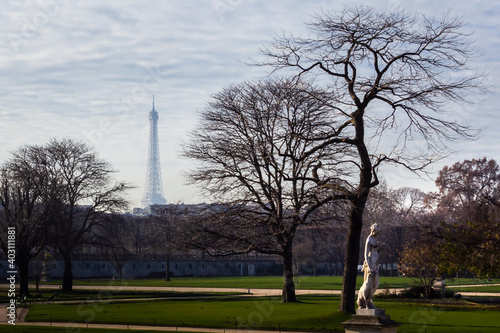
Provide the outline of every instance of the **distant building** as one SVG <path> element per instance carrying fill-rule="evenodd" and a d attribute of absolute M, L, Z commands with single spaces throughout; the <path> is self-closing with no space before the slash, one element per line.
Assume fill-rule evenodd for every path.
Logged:
<path fill-rule="evenodd" d="M 204 203 L 198 204 L 185 204 L 183 203 L 175 204 L 152 204 L 147 206 L 143 208 L 133 208 L 133 214 L 141 216 L 152 215 L 156 216 L 160 215 L 164 215 L 169 212 L 174 213 L 178 215 L 198 215 L 206 208 L 210 206 Z"/>

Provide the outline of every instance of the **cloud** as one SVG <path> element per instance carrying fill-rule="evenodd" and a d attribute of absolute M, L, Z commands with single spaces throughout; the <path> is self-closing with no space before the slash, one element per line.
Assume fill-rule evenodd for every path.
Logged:
<path fill-rule="evenodd" d="M 223 0 L 185 1 L 75 1 L 61 0 L 17 1 L 12 0 L 3 2 L 0 32 L 0 140 L 0 161 L 5 161 L 9 151 L 23 145 L 44 142 L 53 137 L 73 137 L 94 144 L 98 152 L 120 171 L 116 177 L 134 183 L 140 187 L 131 192 L 131 199 L 137 205 L 141 199 L 146 167 L 148 132 L 148 114 L 153 93 L 159 113 L 160 144 L 165 193 L 168 201 L 203 202 L 194 188 L 185 186 L 179 173 L 191 167 L 192 162 L 177 157 L 180 143 L 197 123 L 196 111 L 204 107 L 210 95 L 228 84 L 265 75 L 266 69 L 244 65 L 244 61 L 259 56 L 259 47 L 275 33 L 282 29 L 297 34 L 307 34 L 303 23 L 311 20 L 309 14 L 322 9 L 338 10 L 342 5 L 333 1 Z M 500 10 L 498 1 L 457 2 L 449 0 L 437 3 L 429 0 L 393 0 L 369 2 L 379 8 L 389 9 L 398 6 L 410 10 L 425 11 L 429 14 L 446 12 L 450 8 L 459 15 L 464 15 L 475 35 L 477 48 L 483 55 L 474 64 L 494 72 L 499 69 L 500 29 L 497 24 Z M 480 153 L 499 159 L 499 153 L 491 150 L 488 138 L 498 140 L 495 102 L 499 96 L 497 91 L 476 109 L 468 109 L 467 121 L 489 126 L 478 145 Z M 471 146 L 465 145 L 465 154 L 454 156 L 458 160 L 472 153 Z M 498 85 L 497 75 L 490 79 L 493 86 Z"/>

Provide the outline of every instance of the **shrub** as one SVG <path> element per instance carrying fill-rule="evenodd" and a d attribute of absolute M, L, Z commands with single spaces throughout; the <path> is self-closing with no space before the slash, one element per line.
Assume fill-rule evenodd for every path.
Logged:
<path fill-rule="evenodd" d="M 400 296 L 406 298 L 418 298 L 425 297 L 426 295 L 426 288 L 422 286 L 415 286 L 405 290 L 401 291 Z M 439 294 L 432 288 L 430 288 L 429 294 L 427 298 L 435 298 L 439 296 Z"/>

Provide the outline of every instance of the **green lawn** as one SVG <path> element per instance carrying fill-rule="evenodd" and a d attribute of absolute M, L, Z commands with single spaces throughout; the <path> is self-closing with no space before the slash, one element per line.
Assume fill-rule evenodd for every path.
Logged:
<path fill-rule="evenodd" d="M 187 326 L 253 329 L 332 331 L 343 331 L 339 324 L 347 319 L 348 315 L 338 312 L 339 297 L 299 296 L 300 303 L 282 304 L 278 298 L 261 298 L 255 299 L 241 298 L 202 300 L 189 300 L 134 302 L 118 302 L 96 305 L 70 305 L 54 304 L 32 305 L 26 321 L 44 321 L 108 323 L 123 323 L 150 325 Z M 468 303 L 432 305 L 416 302 L 407 302 L 398 300 L 376 299 L 376 306 L 383 308 L 393 319 L 403 323 L 400 332 L 498 332 L 500 328 L 499 307 L 476 306 Z"/>
<path fill-rule="evenodd" d="M 55 301 L 94 300 L 124 299 L 143 298 L 155 298 L 178 297 L 201 297 L 216 296 L 229 295 L 232 293 L 216 292 L 212 293 L 192 292 L 160 291 L 155 291 L 151 292 L 145 291 L 123 291 L 87 290 L 74 290 L 70 293 L 59 292 L 61 291 L 57 288 L 52 289 L 40 289 L 38 292 L 34 290 L 31 291 L 31 296 L 26 299 L 27 302 L 37 302 L 50 300 Z M 0 288 L 0 303 L 8 303 L 10 299 L 6 288 Z"/>
<path fill-rule="evenodd" d="M 385 308 L 387 314 L 391 315 L 391 318 L 402 323 L 401 332 L 486 332 L 499 332 L 500 328 L 500 315 L 498 307 L 471 305 L 448 305 L 411 303 L 394 301 L 379 300 L 375 303 L 380 307 Z"/>
<path fill-rule="evenodd" d="M 488 279 L 468 278 L 450 278 L 446 279 L 446 284 L 449 285 L 481 285 L 496 284 L 500 284 L 500 279 Z"/>
<path fill-rule="evenodd" d="M 338 299 L 319 297 L 301 297 L 302 303 L 282 304 L 278 298 L 261 298 L 257 299 L 239 298 L 220 300 L 198 300 L 112 303 L 104 305 L 33 305 L 26 319 L 28 321 L 66 321 L 104 323 L 123 323 L 151 325 L 187 326 L 237 328 L 308 330 L 341 330 L 339 323 L 349 318 L 344 314 L 338 312 L 331 305 L 335 303 L 338 308 Z"/>
<path fill-rule="evenodd" d="M 126 280 L 119 282 L 115 280 L 103 279 L 81 280 L 75 280 L 73 285 L 125 285 L 129 286 L 174 287 L 188 287 L 195 288 L 199 287 L 208 288 L 221 288 L 270 289 L 281 289 L 283 286 L 283 278 L 278 276 L 270 277 L 184 277 L 174 278 L 168 282 L 162 279 L 142 279 Z M 338 276 L 336 277 L 324 276 L 316 277 L 308 276 L 298 277 L 297 289 L 328 290 L 341 290 L 342 286 L 342 277 Z M 411 279 L 403 277 L 380 277 L 380 289 L 391 288 L 401 288 L 416 285 Z M 358 277 L 357 281 L 358 289 L 362 283 L 362 277 Z M 49 284 L 60 284 L 60 281 L 54 281 Z"/>
<path fill-rule="evenodd" d="M 74 280 L 74 285 L 97 285 L 101 286 L 112 285 L 163 287 L 168 286 L 170 287 L 213 288 L 278 289 L 282 289 L 283 280 L 281 276 L 255 276 L 253 277 L 246 276 L 242 277 L 181 277 L 173 278 L 171 282 L 163 279 L 144 279 L 124 280 L 120 282 L 116 280 L 102 279 L 96 279 Z M 321 276 L 317 277 L 307 276 L 300 276 L 296 285 L 296 289 L 327 290 L 341 290 L 342 286 L 342 276 Z M 379 289 L 392 288 L 404 288 L 417 285 L 417 283 L 406 277 L 381 277 Z M 447 286 L 454 285 L 484 284 L 486 288 L 487 284 L 500 283 L 498 279 L 492 280 L 488 280 L 457 278 L 459 279 L 446 279 Z M 363 277 L 359 276 L 357 280 L 357 289 L 361 286 Z M 46 284 L 56 285 L 60 285 L 62 281 L 54 281 Z"/>
<path fill-rule="evenodd" d="M 117 329 L 107 329 L 87 328 L 69 329 L 65 327 L 43 327 L 39 326 L 19 325 L 0 325 L 0 333 L 54 333 L 52 332 L 59 333 L 77 332 L 86 333 L 158 333 L 158 331 L 150 330 L 139 330 Z"/>
<path fill-rule="evenodd" d="M 449 288 L 454 291 L 461 292 L 483 292 L 500 293 L 500 286 L 481 286 L 477 287 L 453 287 Z"/>

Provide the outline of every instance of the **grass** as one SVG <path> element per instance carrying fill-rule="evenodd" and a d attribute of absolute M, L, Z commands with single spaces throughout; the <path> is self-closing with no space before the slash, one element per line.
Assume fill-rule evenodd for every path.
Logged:
<path fill-rule="evenodd" d="M 330 306 L 336 302 L 338 308 L 338 299 L 315 297 L 303 298 L 301 303 L 294 303 L 282 304 L 278 298 L 261 298 L 257 299 L 239 298 L 200 301 L 196 300 L 145 302 L 119 302 L 102 305 L 33 305 L 26 319 L 28 321 L 47 321 L 108 323 L 177 326 L 219 327 L 225 328 L 256 329 L 311 330 L 341 330 L 340 323 L 349 317 Z"/>
<path fill-rule="evenodd" d="M 235 293 L 213 292 L 214 293 L 193 292 L 161 291 L 124 291 L 114 290 L 110 291 L 100 290 L 74 290 L 69 293 L 62 292 L 58 289 L 54 288 L 55 289 L 41 289 L 38 291 L 31 291 L 31 296 L 26 299 L 27 302 L 38 302 L 51 300 L 56 302 L 63 301 L 90 300 L 130 299 L 139 298 L 149 298 L 184 297 L 202 297 L 230 295 Z M 0 303 L 8 303 L 10 299 L 8 296 L 8 288 L 0 288 Z"/>
<path fill-rule="evenodd" d="M 496 284 L 500 284 L 500 279 L 489 279 L 469 278 L 447 278 L 446 280 L 446 284 L 449 285 L 481 285 Z"/>
<path fill-rule="evenodd" d="M 66 327 L 45 327 L 41 326 L 19 325 L 0 325 L 0 333 L 52 333 L 52 332 L 59 333 L 77 332 L 86 333 L 154 333 L 158 333 L 158 331 L 152 330 L 139 330 L 117 329 L 86 328 L 79 328 L 69 329 Z"/>
<path fill-rule="evenodd" d="M 173 278 L 171 282 L 163 279 L 142 279 L 124 280 L 120 282 L 116 280 L 102 279 L 96 279 L 74 280 L 74 285 L 92 285 L 101 286 L 112 285 L 162 287 L 179 287 L 202 288 L 232 288 L 255 289 L 281 289 L 283 285 L 283 280 L 281 276 L 246 276 L 242 277 L 181 277 Z M 341 290 L 342 286 L 342 276 L 320 276 L 316 277 L 308 276 L 300 276 L 296 285 L 296 289 L 325 290 Z M 394 288 L 405 288 L 417 285 L 412 279 L 405 277 L 381 277 L 379 289 Z M 483 284 L 485 288 L 489 284 L 500 283 L 498 279 L 492 280 L 462 278 L 446 279 L 447 286 L 456 285 Z M 357 280 L 357 288 L 361 287 L 362 281 L 361 275 Z M 60 285 L 62 281 L 54 281 L 45 284 Z"/>
<path fill-rule="evenodd" d="M 485 292 L 496 293 L 500 293 L 500 286 L 481 286 L 477 287 L 450 287 L 453 291 L 460 292 Z"/>
<path fill-rule="evenodd" d="M 163 279 L 143 279 L 125 280 L 121 282 L 115 280 L 103 279 L 75 280 L 73 285 L 98 285 L 102 286 L 109 285 L 164 287 L 179 287 L 202 288 L 233 288 L 256 289 L 281 289 L 283 286 L 283 278 L 279 276 L 263 277 L 185 277 L 173 278 L 171 282 Z M 342 286 L 342 277 L 338 276 L 334 277 L 326 276 L 313 277 L 309 276 L 303 276 L 298 279 L 299 283 L 295 285 L 297 289 L 326 290 L 341 290 Z M 416 285 L 411 279 L 403 277 L 380 277 L 380 289 L 391 288 L 403 288 Z M 357 278 L 357 289 L 362 285 L 362 277 Z M 62 281 L 53 281 L 48 284 L 59 285 Z"/>
<path fill-rule="evenodd" d="M 101 304 L 32 304 L 26 321 L 82 322 L 151 325 L 209 327 L 226 328 L 319 331 L 344 331 L 340 324 L 350 316 L 337 311 L 340 299 L 338 296 L 309 296 L 299 296 L 300 303 L 286 304 L 279 303 L 279 298 L 251 298 L 239 297 L 187 300 L 172 300 L 112 302 Z M 475 305 L 464 301 L 447 303 L 437 299 L 434 303 L 385 298 L 377 298 L 375 302 L 378 307 L 384 308 L 391 318 L 403 324 L 398 331 L 405 332 L 500 332 L 500 307 Z M 282 277 L 205 277 L 203 278 L 175 278 L 169 282 L 159 279 L 129 280 L 123 281 L 121 285 L 134 286 L 169 287 L 240 288 L 248 289 L 263 288 L 281 289 L 282 285 Z M 328 290 L 340 290 L 342 282 L 342 277 L 300 277 L 297 289 Z M 379 289 L 394 288 L 403 288 L 416 285 L 410 278 L 382 277 Z M 118 281 L 104 280 L 75 280 L 75 285 L 120 285 Z M 446 279 L 446 285 L 455 285 L 482 284 L 478 279 Z M 479 287 L 461 287 L 461 290 L 499 292 L 500 287 L 486 285 Z M 119 295 L 126 299 L 128 294 L 140 297 L 161 293 L 121 291 Z M 363 278 L 357 280 L 359 288 Z M 488 281 L 489 285 L 499 281 Z"/>
<path fill-rule="evenodd" d="M 462 302 L 454 304 L 431 303 L 405 302 L 379 300 L 376 305 L 386 309 L 387 314 L 391 315 L 391 319 L 398 321 L 402 323 L 401 332 L 408 332 L 498 332 L 500 327 L 499 307 L 495 307 L 475 305 L 471 303 Z"/>
<path fill-rule="evenodd" d="M 54 304 L 32 305 L 26 321 L 46 321 L 107 323 L 153 325 L 212 327 L 226 328 L 288 330 L 321 331 L 343 331 L 340 323 L 348 319 L 349 315 L 337 311 L 340 298 L 333 296 L 299 296 L 300 303 L 280 303 L 278 298 L 261 298 L 255 299 L 241 298 L 202 300 L 187 300 L 136 302 L 116 302 L 98 305 L 70 305 Z M 422 302 L 385 299 L 376 299 L 376 306 L 386 309 L 391 318 L 402 323 L 401 332 L 498 332 L 500 327 L 499 307 L 481 306 L 465 302 L 454 302 L 444 303 L 438 300 L 433 304 Z"/>

